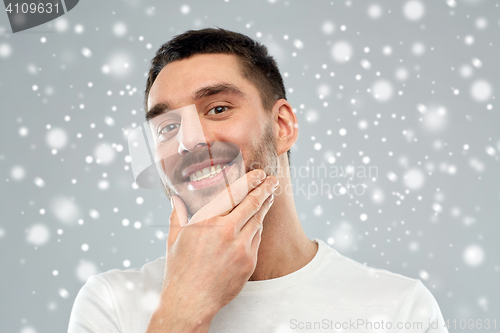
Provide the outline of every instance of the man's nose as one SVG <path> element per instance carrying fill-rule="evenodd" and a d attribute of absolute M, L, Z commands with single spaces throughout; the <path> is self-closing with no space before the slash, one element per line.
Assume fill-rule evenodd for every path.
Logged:
<path fill-rule="evenodd" d="M 181 122 L 177 136 L 177 141 L 179 142 L 178 151 L 179 155 L 183 155 L 194 149 L 199 146 L 206 145 L 206 140 L 200 120 L 197 112 L 192 112 L 196 110 L 190 110 L 184 113 Z"/>

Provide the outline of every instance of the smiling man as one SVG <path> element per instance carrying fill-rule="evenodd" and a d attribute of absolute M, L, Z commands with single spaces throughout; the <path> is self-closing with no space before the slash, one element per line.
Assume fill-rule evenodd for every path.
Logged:
<path fill-rule="evenodd" d="M 384 270 L 367 267 L 343 256 L 319 239 L 310 240 L 304 233 L 295 207 L 289 169 L 289 150 L 298 137 L 297 118 L 286 98 L 284 85 L 277 66 L 265 47 L 244 35 L 222 29 L 204 29 L 184 32 L 162 46 L 152 61 L 147 83 L 145 100 L 147 127 L 150 132 L 155 167 L 162 185 L 173 206 L 165 256 L 145 265 L 141 269 L 121 271 L 114 270 L 91 277 L 78 293 L 70 319 L 69 332 L 247 332 L 343 331 L 360 332 L 391 330 L 401 332 L 447 332 L 440 310 L 433 296 L 420 281 Z"/>

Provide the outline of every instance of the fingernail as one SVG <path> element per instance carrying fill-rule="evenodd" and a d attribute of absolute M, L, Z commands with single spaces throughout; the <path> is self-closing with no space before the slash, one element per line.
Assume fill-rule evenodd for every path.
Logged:
<path fill-rule="evenodd" d="M 265 172 L 261 170 L 259 173 L 259 182 L 261 183 L 265 180 L 267 176 Z"/>
<path fill-rule="evenodd" d="M 171 202 L 172 211 L 174 208 L 174 202 L 173 195 L 170 199 L 170 204 Z"/>
<path fill-rule="evenodd" d="M 274 200 L 274 196 L 272 193 L 268 198 L 267 200 L 269 204 L 272 204 Z"/>
<path fill-rule="evenodd" d="M 278 188 L 279 184 L 279 180 L 277 180 L 277 182 L 274 187 L 274 191 L 275 190 Z"/>

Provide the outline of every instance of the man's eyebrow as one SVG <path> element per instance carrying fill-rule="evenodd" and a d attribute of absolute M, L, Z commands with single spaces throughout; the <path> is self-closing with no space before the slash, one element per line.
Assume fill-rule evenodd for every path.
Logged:
<path fill-rule="evenodd" d="M 233 94 L 237 95 L 241 97 L 247 96 L 233 84 L 225 83 L 219 83 L 221 84 L 211 85 L 201 88 L 194 92 L 193 97 L 195 101 L 201 98 L 213 95 L 220 93 Z"/>
<path fill-rule="evenodd" d="M 240 97 L 246 97 L 246 94 L 244 93 L 233 84 L 225 83 L 218 84 L 212 85 L 200 88 L 193 93 L 193 100 L 196 101 L 202 98 L 222 93 L 227 94 L 232 94 L 236 95 Z M 172 110 L 168 102 L 163 102 L 155 105 L 146 113 L 146 122 L 157 116 Z"/>
<path fill-rule="evenodd" d="M 155 117 L 168 111 L 171 110 L 167 103 L 159 103 L 154 106 L 148 111 L 147 112 L 145 118 L 146 116 L 146 121 L 148 121 Z"/>

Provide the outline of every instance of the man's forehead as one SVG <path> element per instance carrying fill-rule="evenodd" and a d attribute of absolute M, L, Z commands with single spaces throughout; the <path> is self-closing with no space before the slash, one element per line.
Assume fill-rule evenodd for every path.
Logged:
<path fill-rule="evenodd" d="M 217 80 L 232 81 L 236 82 L 244 78 L 241 71 L 240 63 L 236 55 L 226 54 L 198 54 L 187 58 L 171 62 L 162 68 L 155 80 L 152 87 L 156 85 L 169 86 L 178 86 L 177 82 L 182 82 L 189 85 L 195 84 L 199 81 L 212 81 Z"/>
<path fill-rule="evenodd" d="M 167 98 L 172 101 L 174 100 L 189 99 L 194 100 L 198 92 L 209 86 L 233 86 L 233 92 L 245 90 L 246 83 L 241 71 L 235 55 L 219 54 L 201 54 L 184 59 L 175 61 L 165 66 L 160 72 L 151 87 L 148 97 L 148 108 L 151 108 L 155 104 L 167 102 L 162 99 Z M 224 89 L 227 93 L 231 90 Z"/>

